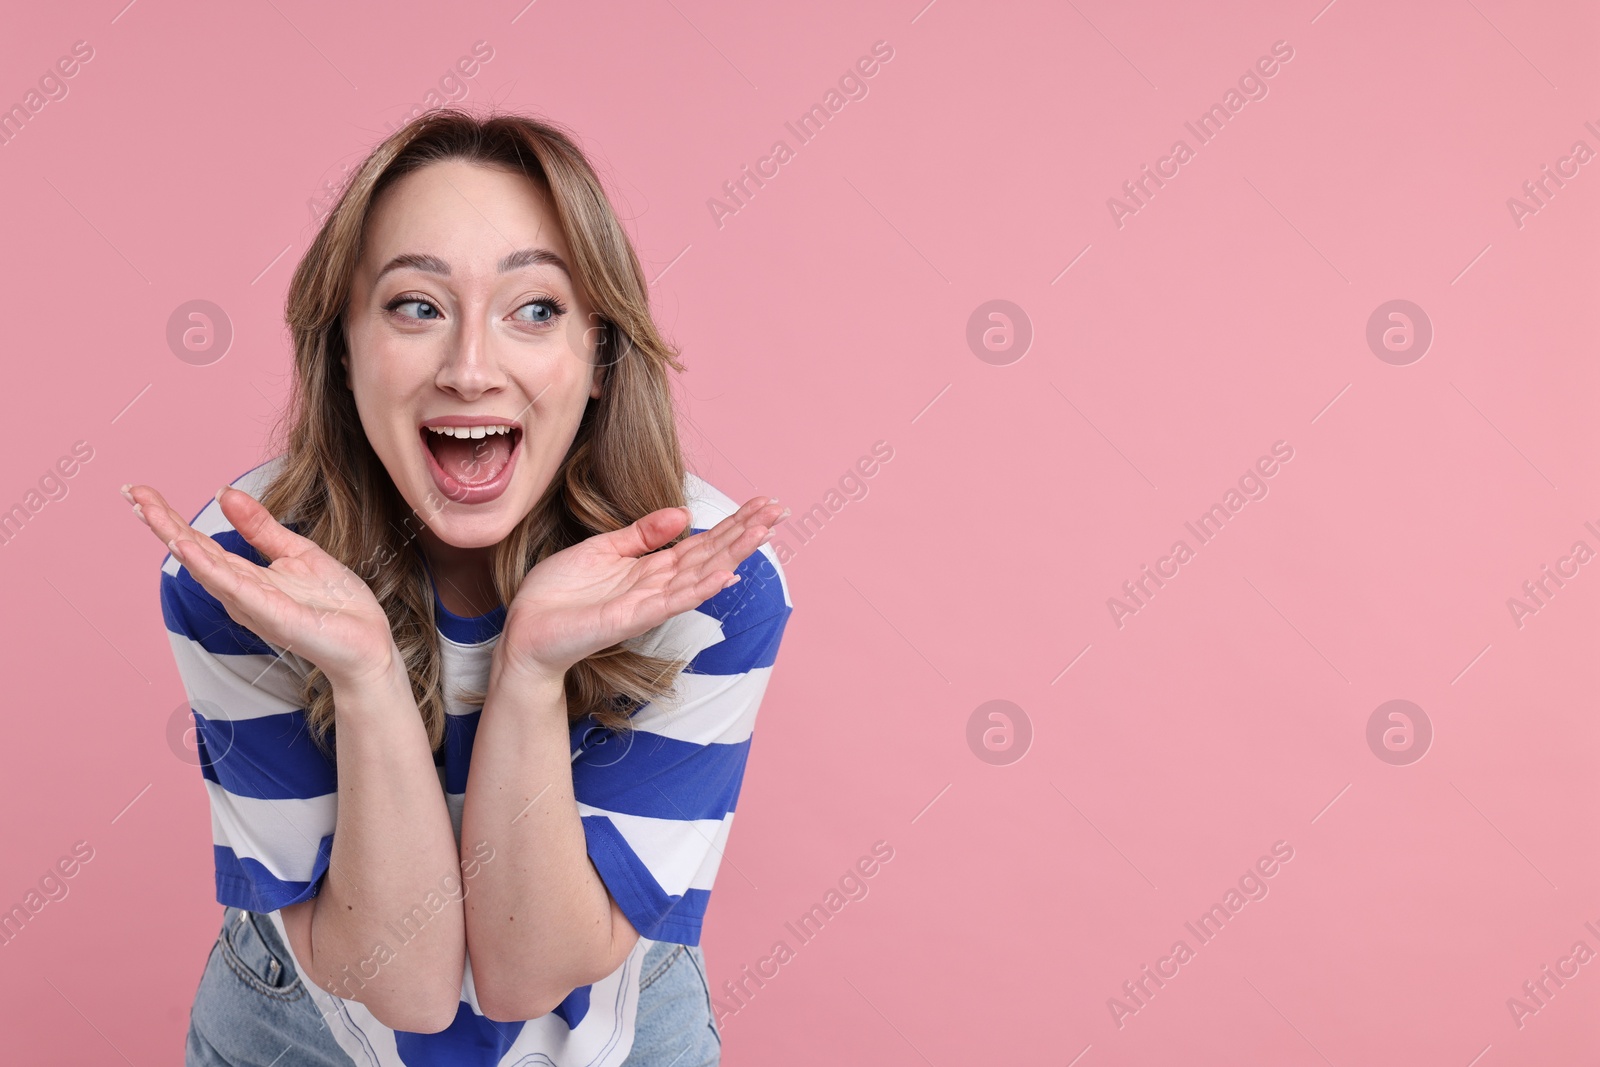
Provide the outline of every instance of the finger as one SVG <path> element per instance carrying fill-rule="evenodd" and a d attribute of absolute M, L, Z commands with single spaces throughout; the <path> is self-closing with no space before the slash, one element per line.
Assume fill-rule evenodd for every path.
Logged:
<path fill-rule="evenodd" d="M 198 541 L 205 537 L 188 524 L 181 515 L 172 509 L 159 492 L 148 486 L 133 486 L 129 492 L 139 507 L 145 522 L 152 532 L 164 545 L 181 535 L 193 540 Z"/>
<path fill-rule="evenodd" d="M 607 535 L 610 544 L 621 556 L 638 557 L 654 551 L 667 543 L 688 527 L 692 517 L 687 508 L 675 507 L 655 510 L 629 525 Z"/>
<path fill-rule="evenodd" d="M 721 570 L 705 575 L 677 572 L 665 587 L 650 595 L 652 610 L 658 613 L 659 620 L 663 621 L 699 606 L 722 590 L 734 576 L 729 570 Z"/>
<path fill-rule="evenodd" d="M 228 614 L 243 625 L 250 627 L 254 616 L 251 606 L 258 606 L 263 587 L 259 581 L 250 581 L 236 569 L 235 561 L 254 567 L 247 561 L 215 546 L 223 558 L 219 558 L 185 535 L 174 538 L 168 547 L 178 561 L 203 588 L 221 602 Z"/>
<path fill-rule="evenodd" d="M 726 569 L 719 569 L 703 576 L 691 587 L 687 601 L 681 610 L 689 610 L 703 603 L 720 592 L 737 584 L 740 576 Z"/>
<path fill-rule="evenodd" d="M 771 528 L 756 523 L 745 530 L 738 539 L 701 563 L 696 573 L 709 579 L 714 576 L 732 575 L 739 578 L 755 578 L 759 584 L 770 580 L 774 573 L 772 563 L 758 550 L 772 538 Z"/>
<path fill-rule="evenodd" d="M 761 523 L 752 523 L 741 527 L 736 526 L 719 541 L 708 540 L 675 561 L 676 570 L 671 583 L 680 587 L 691 586 L 697 590 L 708 582 L 711 596 L 726 584 L 729 578 L 738 577 L 738 569 L 760 546 L 771 539 L 771 527 Z"/>
<path fill-rule="evenodd" d="M 160 493 L 148 486 L 134 486 L 129 492 L 139 504 L 146 524 L 170 551 L 172 540 L 181 539 L 197 546 L 197 550 L 220 565 L 231 566 L 229 557 L 237 555 L 227 551 L 210 536 L 195 529 L 168 505 Z"/>
<path fill-rule="evenodd" d="M 731 588 L 729 581 L 730 577 L 738 577 L 720 571 L 708 576 L 695 586 L 693 593 L 695 607 L 727 588 Z"/>
<path fill-rule="evenodd" d="M 770 528 L 756 524 L 748 527 L 734 540 L 689 568 L 690 573 L 705 576 L 716 574 L 737 574 L 740 566 L 771 537 Z"/>
<path fill-rule="evenodd" d="M 224 515 L 243 538 L 260 552 L 269 563 L 284 556 L 297 554 L 312 542 L 288 529 L 277 521 L 267 509 L 249 493 L 231 486 L 225 486 L 218 491 L 217 499 Z"/>
<path fill-rule="evenodd" d="M 700 532 L 674 546 L 683 560 L 692 560 L 719 550 L 734 540 L 752 521 L 761 517 L 764 512 L 768 512 L 766 517 L 770 520 L 777 510 L 775 499 L 765 497 L 755 497 L 743 504 L 731 515 L 720 521 L 711 528 Z"/>
<path fill-rule="evenodd" d="M 678 548 L 682 549 L 681 564 L 687 567 L 725 566 L 731 569 L 769 538 L 776 523 L 789 514 L 789 509 L 771 498 L 757 497 L 748 502 L 734 514 L 711 529 L 683 542 Z"/>
<path fill-rule="evenodd" d="M 741 580 L 735 568 L 771 536 L 771 527 L 766 523 L 788 514 L 788 508 L 781 508 L 771 498 L 757 497 L 711 528 L 658 555 L 662 558 L 674 553 L 666 584 L 657 594 L 664 619 L 695 607 Z M 746 521 L 762 516 L 767 522 Z"/>
<path fill-rule="evenodd" d="M 719 538 L 719 544 L 726 544 L 736 539 L 744 529 L 760 526 L 768 533 L 774 528 L 777 522 L 789 516 L 791 510 L 785 505 L 781 505 L 776 498 L 756 497 L 747 502 L 730 518 L 742 520 L 741 523 L 730 522 L 724 535 Z"/>

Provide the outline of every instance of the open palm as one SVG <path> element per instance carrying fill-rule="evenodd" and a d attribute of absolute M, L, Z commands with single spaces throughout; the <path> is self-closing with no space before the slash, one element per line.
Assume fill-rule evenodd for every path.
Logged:
<path fill-rule="evenodd" d="M 192 528 L 151 486 L 137 485 L 125 491 L 139 515 L 159 539 L 170 547 L 196 581 L 222 604 L 231 618 L 268 642 L 294 652 L 315 664 L 336 684 L 376 677 L 391 664 L 392 635 L 385 613 L 373 593 L 357 575 L 310 540 L 285 528 L 250 494 L 230 487 L 218 499 L 232 527 L 270 562 L 266 568 L 223 548 L 211 537 Z"/>
<path fill-rule="evenodd" d="M 770 537 L 772 526 L 789 512 L 768 497 L 755 497 L 712 528 L 661 550 L 690 520 L 685 508 L 662 508 L 619 530 L 596 535 L 544 559 L 527 573 L 508 611 L 497 655 L 512 657 L 516 664 L 556 676 L 593 653 L 650 630 L 674 616 L 695 607 L 732 582 L 738 565 Z"/>

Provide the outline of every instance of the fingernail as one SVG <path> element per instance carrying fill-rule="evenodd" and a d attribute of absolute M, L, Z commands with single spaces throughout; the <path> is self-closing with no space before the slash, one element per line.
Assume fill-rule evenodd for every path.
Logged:
<path fill-rule="evenodd" d="M 781 521 L 787 518 L 791 515 L 791 509 L 786 506 L 775 521 Z"/>
<path fill-rule="evenodd" d="M 131 483 L 120 486 L 120 491 L 122 496 L 131 503 L 134 503 L 134 498 L 130 495 Z"/>
<path fill-rule="evenodd" d="M 167 541 L 167 546 L 174 557 L 182 561 L 183 557 L 178 547 L 176 538 Z"/>
<path fill-rule="evenodd" d="M 215 495 L 215 499 L 220 502 L 222 496 L 230 486 L 225 485 L 218 489 Z"/>
<path fill-rule="evenodd" d="M 133 512 L 147 527 L 150 525 L 148 520 L 142 510 L 142 505 L 136 503 L 133 507 Z"/>
<path fill-rule="evenodd" d="M 742 580 L 742 576 L 735 573 L 721 588 L 726 589 Z"/>

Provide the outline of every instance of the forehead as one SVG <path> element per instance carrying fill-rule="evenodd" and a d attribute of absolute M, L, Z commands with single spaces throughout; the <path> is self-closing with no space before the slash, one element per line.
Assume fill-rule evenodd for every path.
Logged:
<path fill-rule="evenodd" d="M 438 256 L 451 265 L 452 272 L 493 273 L 495 262 L 512 250 L 537 246 L 549 247 L 570 264 L 571 256 L 548 194 L 528 175 L 494 166 L 449 160 L 426 165 L 400 178 L 377 198 L 368 214 L 363 235 L 361 271 L 369 277 L 395 255 L 411 253 Z"/>

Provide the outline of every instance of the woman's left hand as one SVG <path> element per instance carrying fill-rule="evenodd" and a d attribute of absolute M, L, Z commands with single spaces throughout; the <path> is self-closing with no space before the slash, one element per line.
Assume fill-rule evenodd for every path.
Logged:
<path fill-rule="evenodd" d="M 754 497 L 714 527 L 656 552 L 685 528 L 691 517 L 685 508 L 662 508 L 617 531 L 596 535 L 545 558 L 527 573 L 509 608 L 495 656 L 504 664 L 555 680 L 591 654 L 648 631 L 676 615 L 692 609 L 732 583 L 737 565 L 768 540 L 774 525 L 790 513 L 770 497 Z"/>

